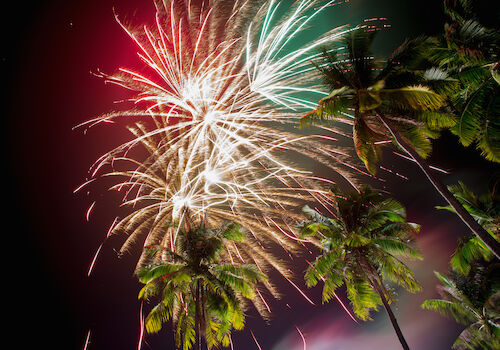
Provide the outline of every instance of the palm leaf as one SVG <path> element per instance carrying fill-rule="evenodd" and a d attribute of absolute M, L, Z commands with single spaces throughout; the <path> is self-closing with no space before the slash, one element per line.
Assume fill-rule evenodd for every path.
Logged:
<path fill-rule="evenodd" d="M 323 280 L 326 275 L 335 271 L 334 265 L 341 257 L 342 253 L 336 250 L 331 250 L 333 251 L 328 251 L 318 256 L 312 265 L 310 265 L 306 271 L 305 275 L 306 285 L 309 287 L 315 286 L 320 280 Z"/>
<path fill-rule="evenodd" d="M 471 267 L 471 263 L 481 258 L 482 258 L 488 261 L 493 257 L 493 253 L 491 251 L 478 237 L 474 236 L 475 237 L 470 237 L 464 241 L 460 242 L 457 248 L 453 254 L 450 263 L 452 269 L 464 275 L 467 275 Z"/>
<path fill-rule="evenodd" d="M 170 263 L 166 263 L 160 265 L 147 267 L 142 269 L 137 272 L 138 277 L 140 282 L 144 283 L 148 283 L 154 279 L 164 276 L 170 275 L 173 273 L 178 271 L 184 267 L 184 265 Z"/>
<path fill-rule="evenodd" d="M 420 111 L 413 113 L 413 118 L 416 120 L 421 121 L 429 128 L 433 130 L 440 130 L 444 128 L 450 128 L 455 126 L 457 122 L 456 118 L 453 114 L 445 112 L 437 111 L 432 111 L 426 110 L 428 111 Z"/>
<path fill-rule="evenodd" d="M 414 110 L 436 110 L 443 106 L 445 102 L 444 98 L 431 90 L 427 87 L 422 85 L 418 85 L 414 86 L 410 86 L 396 89 L 384 89 L 380 91 L 381 97 L 390 104 L 399 108 L 406 109 L 410 108 Z"/>
<path fill-rule="evenodd" d="M 451 129 L 454 134 L 458 136 L 460 141 L 464 146 L 468 146 L 476 140 L 481 131 L 481 127 L 483 122 L 483 117 L 482 108 L 485 97 L 485 90 L 479 87 L 468 96 L 463 105 L 457 120 L 457 124 Z"/>
<path fill-rule="evenodd" d="M 324 303 L 328 303 L 331 299 L 335 297 L 335 291 L 344 284 L 344 279 L 343 279 L 341 274 L 338 273 L 334 270 L 330 270 L 326 276 L 322 292 L 322 302 Z"/>
<path fill-rule="evenodd" d="M 356 152 L 358 156 L 364 163 L 368 171 L 373 175 L 375 175 L 377 170 L 377 165 L 382 158 L 382 152 L 379 146 L 374 143 L 374 140 L 379 141 L 382 139 L 381 135 L 378 135 L 369 129 L 363 119 L 356 118 L 354 122 L 353 137 Z"/>
<path fill-rule="evenodd" d="M 245 229 L 239 224 L 234 222 L 230 222 L 223 227 L 222 231 L 220 234 L 221 237 L 227 240 L 240 242 L 244 240 L 245 236 Z"/>
<path fill-rule="evenodd" d="M 355 79 L 351 79 L 351 84 L 355 85 L 358 88 L 367 88 L 373 84 L 374 76 L 374 61 L 370 58 L 372 55 L 371 50 L 371 46 L 376 34 L 374 31 L 367 31 L 360 27 L 359 29 L 349 32 L 343 37 L 343 42 L 346 46 L 346 50 L 349 62 L 352 66 L 352 68 L 349 72 L 354 72 Z"/>
<path fill-rule="evenodd" d="M 463 324 L 466 324 L 472 320 L 476 319 L 459 303 L 440 299 L 427 299 L 421 306 L 422 308 L 428 310 L 432 311 L 437 312 L 443 316 L 450 317 L 454 317 L 455 321 Z"/>
<path fill-rule="evenodd" d="M 171 317 L 171 310 L 163 303 L 159 303 L 150 311 L 145 320 L 145 325 L 147 333 L 158 333 L 161 329 L 163 324 L 169 321 Z"/>
<path fill-rule="evenodd" d="M 371 320 L 370 313 L 371 310 L 378 311 L 378 306 L 382 304 L 380 297 L 373 289 L 370 284 L 370 283 L 364 280 L 355 278 L 346 278 L 345 281 L 347 289 L 347 295 L 353 307 L 353 311 L 354 311 L 357 317 L 364 321 Z"/>
<path fill-rule="evenodd" d="M 493 87 L 494 83 L 492 81 L 488 89 L 488 94 L 484 105 L 483 114 L 484 125 L 482 129 L 482 133 L 478 140 L 478 148 L 482 151 L 481 155 L 488 160 L 500 163 L 500 87 L 497 86 Z"/>
<path fill-rule="evenodd" d="M 378 238 L 372 240 L 372 243 L 376 245 L 382 249 L 386 252 L 392 255 L 397 255 L 422 260 L 423 258 L 421 254 L 415 249 L 410 245 L 396 238 Z"/>

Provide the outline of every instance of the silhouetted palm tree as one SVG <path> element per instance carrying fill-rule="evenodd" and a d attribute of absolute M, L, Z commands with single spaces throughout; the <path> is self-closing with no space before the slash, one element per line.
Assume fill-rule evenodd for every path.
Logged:
<path fill-rule="evenodd" d="M 410 268 L 397 257 L 400 256 L 421 259 L 420 255 L 411 243 L 418 225 L 406 222 L 405 209 L 394 199 L 386 198 L 376 191 L 364 186 L 359 193 L 354 191 L 345 195 L 337 190 L 332 190 L 336 200 L 334 211 L 335 218 L 328 218 L 307 207 L 303 210 L 312 219 L 304 224 L 301 231 L 302 236 L 317 240 L 318 246 L 322 247 L 321 253 L 306 271 L 305 278 L 307 286 L 314 286 L 320 281 L 324 281 L 323 292 L 323 301 L 327 302 L 334 296 L 335 290 L 345 284 L 347 288 L 347 294 L 357 317 L 363 320 L 370 320 L 370 310 L 376 310 L 381 303 L 386 310 L 400 342 L 404 350 L 409 348 L 389 304 L 393 301 L 393 296 L 385 282 L 389 281 L 397 284 L 412 292 L 420 291 L 420 286 Z"/>

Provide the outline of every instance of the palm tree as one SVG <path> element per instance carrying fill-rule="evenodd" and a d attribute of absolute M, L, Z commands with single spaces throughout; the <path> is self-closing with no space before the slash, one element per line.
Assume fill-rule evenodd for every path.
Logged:
<path fill-rule="evenodd" d="M 475 12 L 474 6 L 477 1 L 467 0 L 452 1 L 444 0 L 444 9 L 450 20 L 445 26 L 445 33 L 441 44 L 429 50 L 428 57 L 446 71 L 450 77 L 459 82 L 458 86 L 448 94 L 450 104 L 458 116 L 457 122 L 451 129 L 452 133 L 457 135 L 462 145 L 467 146 L 476 143 L 482 154 L 488 160 L 500 163 L 500 76 L 498 70 L 500 66 L 500 34 L 497 29 L 489 28 L 485 26 Z"/>
<path fill-rule="evenodd" d="M 473 269 L 467 277 L 457 273 L 447 276 L 434 272 L 442 284 L 437 288 L 442 299 L 429 299 L 422 304 L 422 308 L 437 312 L 444 316 L 452 317 L 456 322 L 467 325 L 453 344 L 453 349 L 500 349 L 500 290 L 498 282 L 499 265 L 495 264 L 485 268 L 480 266 Z M 492 278 L 493 274 L 497 274 L 497 276 Z"/>
<path fill-rule="evenodd" d="M 251 264 L 236 264 L 221 259 L 225 243 L 244 240 L 244 230 L 237 224 L 232 223 L 223 226 L 216 231 L 201 227 L 179 232 L 176 252 L 155 247 L 149 247 L 150 253 L 162 255 L 162 261 L 148 266 L 138 271 L 139 281 L 145 284 L 139 294 L 139 298 L 146 299 L 156 296 L 160 299 L 156 306 L 152 308 L 145 320 L 147 333 L 155 333 L 160 331 L 162 324 L 172 320 L 175 334 L 176 346 L 186 350 L 190 349 L 195 342 L 200 350 L 204 339 L 209 348 L 219 345 L 229 346 L 232 327 L 238 331 L 244 327 L 244 308 L 246 301 L 254 299 L 258 283 L 267 280 L 266 275 Z M 266 312 L 259 308 L 261 314 Z"/>
<path fill-rule="evenodd" d="M 480 225 L 484 227 L 493 237 L 500 237 L 500 198 L 497 193 L 495 184 L 490 192 L 479 196 L 475 194 L 463 183 L 459 181 L 459 185 L 449 186 L 448 188 L 451 192 Z M 464 275 L 468 274 L 472 262 L 481 258 L 487 261 L 491 260 L 493 255 L 486 245 L 475 236 L 467 236 L 460 240 L 459 244 L 450 261 L 451 268 L 456 271 Z M 449 206 L 438 206 L 437 209 L 445 209 L 454 212 L 453 208 Z"/>
<path fill-rule="evenodd" d="M 405 220 L 405 210 L 402 205 L 393 199 L 387 198 L 369 187 L 364 187 L 358 192 L 354 191 L 344 195 L 336 189 L 331 189 L 336 198 L 334 212 L 335 218 L 328 218 L 305 206 L 304 211 L 311 219 L 303 224 L 301 231 L 303 237 L 308 237 L 316 242 L 322 251 L 306 271 L 305 278 L 308 287 L 315 286 L 320 280 L 324 282 L 323 291 L 323 302 L 328 302 L 334 296 L 335 290 L 345 284 L 347 289 L 347 294 L 356 316 L 362 320 L 370 320 L 370 310 L 377 310 L 381 303 L 386 310 L 403 349 L 409 349 L 408 345 L 389 304 L 394 300 L 394 296 L 387 286 L 387 281 L 396 283 L 412 293 L 421 289 L 411 269 L 396 256 L 400 256 L 421 259 L 420 253 L 412 246 L 413 235 L 419 226 Z"/>
<path fill-rule="evenodd" d="M 406 70 L 402 70 L 398 62 L 411 60 L 412 53 L 423 46 L 410 42 L 404 43 L 386 63 L 382 69 L 378 69 L 370 49 L 375 34 L 358 29 L 350 32 L 343 39 L 342 43 L 347 56 L 340 60 L 335 50 L 324 51 L 322 56 L 323 62 L 316 65 L 332 92 L 320 101 L 317 109 L 302 117 L 301 127 L 323 120 L 333 119 L 353 125 L 353 138 L 356 152 L 371 173 L 375 173 L 377 164 L 381 160 L 382 154 L 381 147 L 388 142 L 393 142 L 407 153 L 418 165 L 435 188 L 454 210 L 462 220 L 492 251 L 496 256 L 500 258 L 500 243 L 494 238 L 480 225 L 473 218 L 433 172 L 424 159 L 432 150 L 430 138 L 437 137 L 440 128 L 454 124 L 454 119 L 442 111 L 445 99 L 424 85 L 405 85 L 413 76 Z M 426 76 L 436 80 L 435 83 L 442 83 L 439 71 L 426 71 Z"/>

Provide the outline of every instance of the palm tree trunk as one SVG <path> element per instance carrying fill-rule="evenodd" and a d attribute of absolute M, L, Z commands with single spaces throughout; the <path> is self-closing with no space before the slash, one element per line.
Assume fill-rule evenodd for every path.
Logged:
<path fill-rule="evenodd" d="M 386 292 L 386 289 L 378 273 L 372 264 L 368 259 L 364 253 L 361 253 L 359 257 L 359 262 L 364 266 L 360 267 L 367 273 L 367 277 L 370 283 L 380 297 L 386 311 L 390 319 L 391 323 L 400 342 L 404 350 L 409 350 L 409 347 L 406 341 L 400 328 L 396 318 L 385 296 Z"/>
<path fill-rule="evenodd" d="M 483 241 L 494 254 L 498 258 L 500 258 L 500 243 L 492 236 L 480 225 L 477 222 L 448 189 L 433 172 L 426 162 L 421 158 L 415 150 L 405 143 L 401 137 L 394 131 L 390 127 L 380 115 L 380 119 L 390 132 L 398 145 L 415 161 L 435 188 L 454 210 L 461 219 L 479 239 Z"/>
<path fill-rule="evenodd" d="M 172 321 L 172 337 L 174 350 L 176 350 L 178 349 L 177 345 L 176 332 L 176 325 L 173 319 Z"/>
<path fill-rule="evenodd" d="M 195 306 L 195 324 L 196 332 L 197 346 L 198 350 L 202 350 L 202 342 L 201 321 L 201 309 L 200 305 L 201 303 L 200 288 L 199 283 L 197 283 L 195 289 L 196 287 L 196 292 L 195 297 L 196 295 Z"/>
<path fill-rule="evenodd" d="M 404 350 L 409 350 L 409 347 L 407 343 L 399 326 L 396 318 L 391 308 L 379 283 L 373 278 L 371 280 L 373 287 L 377 293 L 380 297 L 388 315 L 399 340 Z"/>

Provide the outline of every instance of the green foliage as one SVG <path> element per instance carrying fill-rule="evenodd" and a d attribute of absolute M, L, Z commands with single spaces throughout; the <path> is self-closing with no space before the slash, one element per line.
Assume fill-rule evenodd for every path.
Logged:
<path fill-rule="evenodd" d="M 450 260 L 450 265 L 452 269 L 464 275 L 468 274 L 470 270 L 471 264 L 475 261 L 481 259 L 488 261 L 492 259 L 493 255 L 491 251 L 480 239 L 475 236 L 468 236 L 461 240 L 460 240 L 457 248 L 453 254 Z"/>
<path fill-rule="evenodd" d="M 229 346 L 232 328 L 239 330 L 244 327 L 245 319 L 244 309 L 246 301 L 255 298 L 257 284 L 267 280 L 267 276 L 253 265 L 247 264 L 237 264 L 222 260 L 221 253 L 225 243 L 244 240 L 245 232 L 239 224 L 229 223 L 216 230 L 199 227 L 186 232 L 180 231 L 178 235 L 177 253 L 169 252 L 161 260 L 142 269 L 137 272 L 138 280 L 145 285 L 139 293 L 139 298 L 148 300 L 155 297 L 160 299 L 145 318 L 145 325 L 147 333 L 158 333 L 164 324 L 171 320 L 174 326 L 177 346 L 185 350 L 190 349 L 197 340 L 197 336 L 203 336 L 209 348 L 220 345 Z"/>
<path fill-rule="evenodd" d="M 475 144 L 485 158 L 491 161 L 500 162 L 500 88 L 498 76 L 498 72 L 500 45 L 500 34 L 497 30 L 486 27 L 475 14 L 474 1 L 445 1 L 445 11 L 450 20 L 445 26 L 445 33 L 439 44 L 428 50 L 427 56 L 459 84 L 453 89 L 445 92 L 450 104 L 458 116 L 456 125 L 451 127 L 451 131 L 458 136 L 461 143 L 465 146 Z"/>
<path fill-rule="evenodd" d="M 500 349 L 500 299 L 499 278 L 500 268 L 497 263 L 484 266 L 476 265 L 467 276 L 457 273 L 453 273 L 449 276 L 434 272 L 441 283 L 437 289 L 442 299 L 433 299 L 427 300 L 422 304 L 422 308 L 439 313 L 444 316 L 453 318 L 457 322 L 466 326 L 453 345 L 453 349 Z"/>
<path fill-rule="evenodd" d="M 422 37 L 403 43 L 382 66 L 374 59 L 370 49 L 375 33 L 358 29 L 346 34 L 342 43 L 347 58 L 339 58 L 337 52 L 341 49 L 335 47 L 331 50 L 325 50 L 322 55 L 322 62 L 315 64 L 331 90 L 330 94 L 319 101 L 317 109 L 302 117 L 301 127 L 328 120 L 344 121 L 347 115 L 353 114 L 348 122 L 353 124 L 353 138 L 357 154 L 370 172 L 374 175 L 382 156 L 381 146 L 388 140 L 393 139 L 387 124 L 424 158 L 431 152 L 430 140 L 440 128 L 454 125 L 456 120 L 442 109 L 445 100 L 429 87 L 434 86 L 442 90 L 454 83 L 445 75 L 423 70 L 417 71 L 414 67 L 421 64 L 426 47 L 433 44 L 432 40 Z"/>
<path fill-rule="evenodd" d="M 323 250 L 305 272 L 305 282 L 308 287 L 316 286 L 318 282 L 323 281 L 323 302 L 329 302 L 338 288 L 345 284 L 347 289 L 347 295 L 357 317 L 363 320 L 371 320 L 369 311 L 376 310 L 382 304 L 381 297 L 374 289 L 373 283 L 384 286 L 384 281 L 389 281 L 401 286 L 411 292 L 416 292 L 421 289 L 413 273 L 398 257 L 422 259 L 412 242 L 419 225 L 407 223 L 405 209 L 401 204 L 393 199 L 384 197 L 381 193 L 365 186 L 359 192 L 353 191 L 343 195 L 337 188 L 332 189 L 336 204 L 334 210 L 335 218 L 327 218 L 308 207 L 304 207 L 304 213 L 310 218 L 301 225 L 301 237 L 317 240 Z M 390 301 L 394 299 L 386 289 L 384 297 Z"/>
<path fill-rule="evenodd" d="M 447 186 L 449 190 L 472 216 L 489 234 L 498 239 L 500 232 L 500 198 L 494 187 L 491 192 L 479 196 L 475 194 L 463 183 L 460 181 L 458 185 Z M 481 258 L 489 262 L 493 257 L 493 253 L 480 239 L 475 236 L 469 236 L 460 240 L 458 246 L 453 255 L 450 261 L 451 268 L 465 276 L 470 270 L 471 263 Z M 443 209 L 455 212 L 451 206 L 438 206 L 437 209 Z"/>

